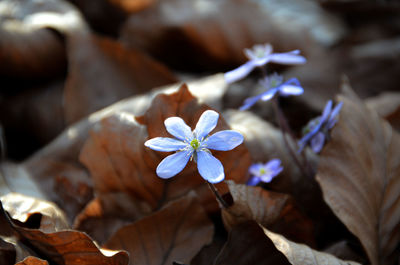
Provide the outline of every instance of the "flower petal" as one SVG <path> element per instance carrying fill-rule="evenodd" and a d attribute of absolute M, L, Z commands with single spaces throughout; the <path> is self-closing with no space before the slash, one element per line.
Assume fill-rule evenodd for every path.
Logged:
<path fill-rule="evenodd" d="M 275 171 L 279 169 L 280 167 L 281 169 L 281 160 L 279 159 L 271 159 L 270 161 L 265 164 L 265 168 L 266 168 L 271 171 Z"/>
<path fill-rule="evenodd" d="M 310 144 L 310 145 L 312 149 L 315 153 L 319 153 L 322 149 L 324 145 L 325 141 L 325 135 L 321 132 L 320 132 L 317 134 L 311 139 Z"/>
<path fill-rule="evenodd" d="M 233 83 L 242 79 L 248 75 L 255 67 L 254 61 L 251 60 L 249 61 L 235 69 L 225 73 L 224 75 L 225 81 L 229 84 Z"/>
<path fill-rule="evenodd" d="M 295 95 L 300 95 L 304 93 L 304 89 L 303 88 L 299 86 L 286 84 L 282 84 L 279 88 L 280 95 L 284 96 Z"/>
<path fill-rule="evenodd" d="M 267 91 L 262 93 L 261 96 L 261 100 L 263 101 L 267 101 L 273 98 L 276 93 L 277 93 L 278 89 L 279 88 L 273 88 Z"/>
<path fill-rule="evenodd" d="M 339 113 L 343 104 L 343 102 L 339 102 L 335 107 L 330 114 L 330 115 L 327 126 L 329 128 L 327 129 L 332 129 L 333 127 L 336 123 L 338 119 L 337 120 L 337 116 Z"/>
<path fill-rule="evenodd" d="M 330 115 L 332 108 L 332 100 L 329 100 L 325 106 L 321 117 L 320 122 L 321 124 L 327 121 Z"/>
<path fill-rule="evenodd" d="M 269 56 L 269 61 L 272 62 L 282 64 L 302 64 L 306 63 L 307 60 L 302 56 L 297 54 L 296 51 L 291 51 L 293 52 L 279 53 L 274 53 L 270 55 Z"/>
<path fill-rule="evenodd" d="M 193 139 L 193 135 L 190 127 L 186 124 L 182 118 L 178 117 L 169 117 L 171 118 L 167 118 L 164 122 L 166 129 L 170 134 L 183 141 L 188 140 L 186 141 L 190 141 Z"/>
<path fill-rule="evenodd" d="M 251 107 L 258 101 L 262 98 L 263 94 L 259 94 L 259 95 L 252 97 L 250 97 L 246 99 L 245 100 L 243 104 L 243 105 L 238 109 L 242 111 L 245 110 L 249 109 Z"/>
<path fill-rule="evenodd" d="M 236 131 L 230 130 L 223 130 L 225 131 L 220 131 L 214 134 L 207 138 L 207 139 L 204 143 L 206 148 L 221 151 L 225 151 L 232 150 L 243 142 L 243 135 Z"/>
<path fill-rule="evenodd" d="M 211 110 L 207 110 L 201 115 L 198 122 L 197 122 L 195 130 L 193 132 L 197 139 L 201 141 L 206 136 L 216 127 L 218 121 L 219 115 L 216 111 Z"/>
<path fill-rule="evenodd" d="M 221 182 L 224 178 L 225 177 L 224 173 L 224 169 L 222 163 L 217 159 L 209 153 L 204 151 L 200 151 L 198 152 L 197 153 L 197 162 L 198 170 L 201 176 L 206 180 L 211 183 L 216 183 Z"/>
<path fill-rule="evenodd" d="M 189 150 L 185 151 L 180 151 L 168 156 L 161 161 L 156 170 L 157 175 L 161 178 L 165 179 L 170 178 L 182 171 L 188 162 L 190 158 L 193 151 L 192 150 Z"/>
<path fill-rule="evenodd" d="M 260 178 L 256 176 L 251 176 L 253 177 L 250 177 L 246 184 L 249 186 L 256 186 L 261 180 Z"/>
<path fill-rule="evenodd" d="M 257 164 L 252 164 L 249 168 L 249 172 L 251 175 L 258 176 L 260 174 L 260 170 L 263 166 L 263 164 L 259 163 L 255 163 Z"/>
<path fill-rule="evenodd" d="M 176 139 L 164 137 L 157 137 L 146 141 L 144 145 L 154 150 L 159 151 L 168 152 L 172 151 L 176 151 L 186 147 L 187 145 L 186 143 Z"/>

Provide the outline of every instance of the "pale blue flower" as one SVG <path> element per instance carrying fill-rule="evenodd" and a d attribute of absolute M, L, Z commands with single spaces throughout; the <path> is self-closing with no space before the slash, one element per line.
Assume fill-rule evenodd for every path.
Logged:
<path fill-rule="evenodd" d="M 333 101 L 329 100 L 324 108 L 322 115 L 315 118 L 311 120 L 303 130 L 303 138 L 298 142 L 299 146 L 299 152 L 301 152 L 308 143 L 312 149 L 315 153 L 319 153 L 322 149 L 326 140 L 329 136 L 329 130 L 332 129 L 338 120 L 338 115 L 343 104 L 343 102 L 339 102 L 332 110 L 332 102 Z"/>
<path fill-rule="evenodd" d="M 197 167 L 200 174 L 204 179 L 211 183 L 217 183 L 222 181 L 225 177 L 223 165 L 219 160 L 212 155 L 209 149 L 221 151 L 225 151 L 232 150 L 243 142 L 243 136 L 238 132 L 231 130 L 226 130 L 217 132 L 209 136 L 209 133 L 216 127 L 219 116 L 217 112 L 210 110 L 206 110 L 201 116 L 193 132 L 190 127 L 180 117 L 171 117 L 166 119 L 164 123 L 167 131 L 176 138 L 158 137 L 149 140 L 145 142 L 145 146 L 157 151 L 163 151 L 165 152 L 178 151 L 173 154 L 168 156 L 161 161 L 156 170 L 157 175 L 161 178 L 166 179 L 170 178 L 182 171 L 190 159 L 194 159 L 197 163 Z"/>
<path fill-rule="evenodd" d="M 258 100 L 267 101 L 273 98 L 277 94 L 281 96 L 299 95 L 303 94 L 304 90 L 300 85 L 300 83 L 297 78 L 292 78 L 283 83 L 283 77 L 277 74 L 274 74 L 264 78 L 260 81 L 261 85 L 267 89 L 266 91 L 256 96 L 247 98 L 244 103 L 240 108 L 240 110 L 246 110 L 255 104 Z"/>
<path fill-rule="evenodd" d="M 273 50 L 271 44 L 266 44 L 264 45 L 256 45 L 251 49 L 244 49 L 245 54 L 249 60 L 246 63 L 231 71 L 227 72 L 224 76 L 227 83 L 233 83 L 245 77 L 256 67 L 261 67 L 265 65 L 270 62 L 274 63 L 290 65 L 303 64 L 307 61 L 303 56 L 299 55 L 301 51 L 296 50 L 284 53 L 272 53 Z"/>
<path fill-rule="evenodd" d="M 249 171 L 252 177 L 248 180 L 247 185 L 251 186 L 255 186 L 260 182 L 268 183 L 272 181 L 272 179 L 280 173 L 283 169 L 281 165 L 281 160 L 277 159 L 273 159 L 268 162 L 264 164 L 260 163 L 257 163 L 250 166 Z"/>

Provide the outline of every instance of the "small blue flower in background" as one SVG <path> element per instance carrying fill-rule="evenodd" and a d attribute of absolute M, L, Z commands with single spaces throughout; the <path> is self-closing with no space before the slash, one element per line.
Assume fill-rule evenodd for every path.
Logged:
<path fill-rule="evenodd" d="M 268 162 L 264 164 L 260 163 L 257 163 L 250 166 L 249 171 L 252 177 L 248 180 L 247 185 L 251 186 L 255 186 L 259 183 L 262 182 L 267 183 L 271 182 L 273 178 L 279 174 L 283 169 L 281 165 L 281 161 L 278 159 L 273 159 Z"/>
<path fill-rule="evenodd" d="M 300 51 L 296 50 L 284 53 L 272 53 L 273 50 L 271 44 L 267 44 L 263 45 L 256 45 L 251 49 L 245 49 L 244 52 L 248 59 L 250 59 L 246 63 L 235 69 L 224 74 L 224 76 L 227 83 L 233 83 L 245 77 L 256 67 L 260 67 L 265 65 L 270 62 L 274 63 L 283 64 L 294 65 L 299 64 L 303 64 L 307 61 L 303 56 L 299 55 Z"/>
<path fill-rule="evenodd" d="M 333 101 L 329 100 L 326 105 L 321 116 L 318 117 L 311 120 L 303 130 L 303 138 L 298 142 L 299 146 L 299 152 L 301 152 L 308 143 L 312 149 L 315 153 L 319 153 L 322 149 L 326 140 L 329 136 L 328 131 L 335 125 L 338 120 L 338 115 L 343 104 L 343 102 L 339 102 L 332 110 L 332 102 Z"/>
<path fill-rule="evenodd" d="M 158 137 L 149 140 L 145 142 L 145 146 L 157 151 L 169 152 L 173 151 L 177 152 L 164 158 L 158 166 L 156 170 L 157 175 L 161 178 L 166 179 L 170 178 L 182 171 L 190 159 L 194 159 L 197 163 L 197 167 L 200 174 L 204 179 L 211 183 L 217 183 L 222 181 L 225 177 L 223 165 L 219 160 L 212 155 L 209 149 L 221 151 L 228 151 L 233 149 L 243 142 L 243 136 L 238 132 L 231 130 L 220 131 L 210 136 L 208 134 L 216 127 L 219 116 L 217 112 L 210 110 L 206 110 L 201 116 L 193 131 L 180 117 L 171 117 L 166 119 L 164 123 L 167 131 L 176 138 Z"/>
<path fill-rule="evenodd" d="M 277 94 L 281 96 L 299 95 L 303 94 L 304 90 L 300 85 L 300 83 L 297 78 L 292 78 L 283 83 L 283 77 L 275 73 L 275 74 L 266 77 L 260 81 L 261 85 L 267 89 L 266 91 L 256 96 L 248 98 L 244 101 L 244 104 L 240 108 L 240 110 L 246 110 L 255 104 L 258 100 L 267 101 L 273 98 Z"/>

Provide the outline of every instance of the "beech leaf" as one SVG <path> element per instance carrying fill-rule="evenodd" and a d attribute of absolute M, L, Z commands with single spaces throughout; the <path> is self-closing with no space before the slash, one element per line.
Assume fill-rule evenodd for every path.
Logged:
<path fill-rule="evenodd" d="M 17 263 L 14 265 L 48 265 L 48 262 L 39 258 L 31 256 L 27 257 L 24 260 Z"/>
<path fill-rule="evenodd" d="M 206 213 L 195 196 L 192 193 L 184 197 L 167 205 L 157 212 L 134 223 L 121 228 L 109 239 L 105 246 L 109 248 L 118 249 L 123 249 L 129 251 L 131 255 L 131 265 L 139 265 L 143 264 L 152 265 L 170 265 L 174 261 L 188 263 L 200 250 L 204 246 L 211 243 L 213 237 L 214 229 L 213 223 L 209 220 Z"/>
<path fill-rule="evenodd" d="M 341 118 L 331 133 L 331 139 L 322 151 L 320 163 L 317 175 L 317 179 L 321 186 L 325 200 L 339 218 L 353 234 L 358 237 L 373 265 L 382 264 L 394 264 L 400 255 L 396 249 L 400 241 L 400 232 L 398 228 L 400 223 L 400 196 L 398 192 L 400 188 L 400 136 L 387 122 L 383 120 L 372 110 L 366 107 L 363 103 L 348 87 L 344 86 L 346 96 L 339 96 L 339 100 L 344 103 L 340 114 Z"/>
<path fill-rule="evenodd" d="M 97 247 L 93 240 L 84 233 L 79 231 L 67 230 L 51 233 L 47 233 L 37 229 L 25 228 L 17 224 L 17 222 L 9 217 L 4 210 L 1 202 L 0 205 L 0 214 L 2 219 L 6 219 L 14 231 L 14 235 L 18 237 L 19 240 L 52 263 L 69 265 L 82 264 L 92 264 L 107 265 L 111 264 L 120 265 L 125 265 L 129 262 L 129 258 L 126 252 L 109 252 L 103 251 Z"/>
<path fill-rule="evenodd" d="M 14 219 L 24 223 L 31 217 L 35 214 L 40 214 L 40 225 L 39 229 L 44 232 L 53 232 L 68 229 L 69 227 L 65 214 L 52 202 L 46 201 L 16 193 L 10 193 L 6 195 L 1 197 L 0 197 L 3 207 L 10 215 Z"/>
<path fill-rule="evenodd" d="M 313 224 L 306 216 L 300 212 L 291 196 L 285 194 L 269 191 L 259 187 L 248 186 L 241 184 L 236 184 L 232 181 L 227 181 L 230 192 L 233 198 L 234 204 L 227 209 L 222 210 L 222 216 L 225 226 L 229 229 L 235 225 L 250 220 L 254 220 L 264 226 L 276 232 L 281 233 L 295 241 L 311 244 L 315 246 Z"/>
<path fill-rule="evenodd" d="M 239 265 L 252 264 L 268 264 L 317 265 L 356 265 L 360 263 L 349 261 L 343 261 L 327 253 L 316 251 L 303 244 L 298 244 L 290 241 L 278 234 L 269 231 L 254 221 L 248 221 L 233 228 L 230 232 L 228 240 L 215 262 L 216 265 L 235 264 Z"/>

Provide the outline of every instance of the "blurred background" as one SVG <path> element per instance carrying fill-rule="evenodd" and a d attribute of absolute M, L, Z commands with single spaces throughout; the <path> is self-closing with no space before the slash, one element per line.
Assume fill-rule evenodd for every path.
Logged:
<path fill-rule="evenodd" d="M 363 98 L 371 98 L 384 95 L 399 98 L 400 82 L 400 2 L 387 0 L 182 0 L 1 0 L 0 5 L 0 119 L 3 156 L 20 162 L 58 136 L 65 128 L 96 111 L 125 98 L 145 93 L 157 87 L 181 81 L 196 79 L 233 69 L 247 61 L 242 50 L 259 43 L 271 43 L 277 52 L 299 49 L 308 61 L 306 65 L 293 67 L 270 65 L 268 70 L 282 73 L 286 78 L 297 77 L 306 91 L 300 99 L 293 99 L 296 107 L 300 106 L 306 115 L 300 121 L 294 110 L 287 109 L 295 127 L 303 125 L 307 119 L 320 111 L 326 101 L 338 93 L 342 78 L 346 77 L 357 94 Z M 256 70 L 250 78 L 232 86 L 224 99 L 224 107 L 237 108 L 254 85 L 258 73 Z"/>

